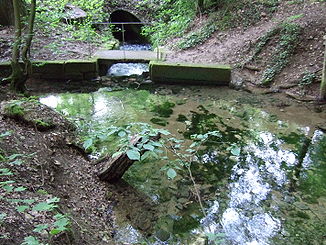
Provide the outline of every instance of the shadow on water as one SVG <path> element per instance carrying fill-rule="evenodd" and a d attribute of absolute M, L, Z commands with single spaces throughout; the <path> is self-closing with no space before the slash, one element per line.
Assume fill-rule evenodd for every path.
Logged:
<path fill-rule="evenodd" d="M 172 180 L 168 179 L 165 171 L 160 170 L 167 163 L 163 161 L 148 161 L 141 164 L 135 163 L 125 175 L 123 179 L 133 187 L 117 187 L 116 198 L 120 201 L 115 210 L 118 225 L 117 243 L 141 244 L 206 244 L 208 233 L 223 233 L 223 244 L 263 245 L 268 244 L 322 244 L 325 238 L 326 172 L 326 137 L 322 132 L 309 127 L 303 127 L 289 121 L 282 121 L 276 116 L 247 103 L 239 103 L 232 98 L 249 95 L 236 92 L 212 91 L 215 97 L 210 97 L 204 92 L 189 90 L 178 94 L 160 95 L 146 91 L 129 90 L 110 92 L 101 91 L 87 94 L 61 94 L 44 97 L 40 101 L 71 117 L 78 125 L 82 139 L 93 138 L 94 150 L 100 153 L 108 152 L 112 153 L 117 147 L 113 138 L 107 137 L 109 127 L 113 125 L 119 126 L 138 121 L 150 123 L 152 118 L 159 118 L 167 122 L 164 127 L 181 139 L 189 141 L 192 134 L 204 134 L 211 131 L 219 131 L 220 137 L 211 137 L 199 151 L 191 165 L 191 170 L 205 208 L 206 216 L 201 212 L 191 179 L 185 169 L 177 169 L 177 176 Z"/>

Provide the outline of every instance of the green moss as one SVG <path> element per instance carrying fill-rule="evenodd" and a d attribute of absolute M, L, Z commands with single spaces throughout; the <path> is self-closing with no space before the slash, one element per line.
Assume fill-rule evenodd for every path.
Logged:
<path fill-rule="evenodd" d="M 10 116 L 16 117 L 19 116 L 19 117 L 23 116 L 25 112 L 23 106 L 22 108 L 21 103 L 15 102 L 13 102 L 11 103 L 7 105 L 6 105 L 5 109 L 5 113 Z"/>
<path fill-rule="evenodd" d="M 304 219 L 310 219 L 310 217 L 307 213 L 300 211 L 299 211 L 296 213 L 297 217 Z"/>
<path fill-rule="evenodd" d="M 179 114 L 177 119 L 175 120 L 179 122 L 184 122 L 188 120 L 187 117 L 181 114 Z"/>
<path fill-rule="evenodd" d="M 155 124 L 162 126 L 166 126 L 168 123 L 165 119 L 159 118 L 152 118 L 150 121 Z"/>
<path fill-rule="evenodd" d="M 166 101 L 161 104 L 154 105 L 151 111 L 155 113 L 157 115 L 161 117 L 167 118 L 170 117 L 173 112 L 173 109 L 171 108 L 175 107 L 175 104 L 172 102 Z"/>
<path fill-rule="evenodd" d="M 34 122 L 37 127 L 46 128 L 50 128 L 54 126 L 55 125 L 51 122 L 46 122 L 42 120 L 38 119 L 34 121 Z"/>

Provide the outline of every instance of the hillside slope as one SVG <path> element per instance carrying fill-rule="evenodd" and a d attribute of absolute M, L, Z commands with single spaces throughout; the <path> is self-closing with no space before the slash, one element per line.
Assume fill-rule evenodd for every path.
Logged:
<path fill-rule="evenodd" d="M 271 32 L 284 23 L 295 26 L 299 26 L 300 32 L 295 43 L 293 52 L 288 60 L 288 64 L 282 69 L 280 73 L 276 73 L 272 83 L 268 84 L 269 90 L 274 92 L 286 90 L 288 94 L 292 94 L 304 100 L 315 98 L 318 93 L 321 74 L 324 47 L 323 44 L 323 36 L 326 32 L 326 3 L 306 1 L 302 3 L 293 3 L 293 1 L 284 1 L 280 5 L 275 13 L 270 18 L 266 16 L 259 22 L 247 28 L 241 26 L 225 31 L 217 31 L 205 42 L 195 47 L 185 50 L 179 50 L 172 54 L 168 55 L 168 61 L 177 62 L 216 63 L 228 63 L 235 67 L 236 80 L 245 81 L 245 88 L 255 87 L 261 84 L 263 73 L 274 64 L 278 46 L 281 42 L 280 33 L 276 33 L 268 37 Z M 261 45 L 261 50 L 257 54 L 257 45 Z M 266 42 L 262 45 L 260 44 L 262 40 Z"/>

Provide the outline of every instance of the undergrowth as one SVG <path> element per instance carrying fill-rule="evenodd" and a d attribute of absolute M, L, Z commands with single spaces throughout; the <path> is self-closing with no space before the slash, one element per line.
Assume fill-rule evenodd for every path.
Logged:
<path fill-rule="evenodd" d="M 49 194 L 45 190 L 33 193 L 33 199 L 30 194 L 31 190 L 23 185 L 24 182 L 17 172 L 17 169 L 24 165 L 34 154 L 21 154 L 19 153 L 8 155 L 8 157 L 4 151 L 0 149 L 0 204 L 1 208 L 0 217 L 0 240 L 9 242 L 17 239 L 17 237 L 12 237 L 10 232 L 6 227 L 12 227 L 12 223 L 15 217 L 24 217 L 23 220 L 27 227 L 33 227 L 30 231 L 23 230 L 25 236 L 21 242 L 24 245 L 40 245 L 51 244 L 56 235 L 70 230 L 70 222 L 67 216 L 58 212 L 57 209 L 60 199 Z M 0 141 L 7 137 L 10 137 L 12 133 L 7 131 L 0 134 Z"/>
<path fill-rule="evenodd" d="M 250 2 L 244 0 L 240 1 L 221 1 L 224 3 L 220 3 L 220 8 L 215 12 L 209 12 L 210 16 L 207 22 L 198 30 L 191 32 L 177 44 L 177 47 L 181 49 L 187 49 L 195 46 L 202 43 L 208 39 L 214 32 L 218 30 L 223 31 L 240 25 L 244 27 L 247 27 L 261 20 L 263 11 L 267 15 L 269 15 L 275 11 L 277 7 L 279 1 L 277 0 L 254 2 Z"/>
<path fill-rule="evenodd" d="M 54 36 L 54 34 L 59 35 L 65 33 L 65 38 L 69 40 L 84 41 L 99 43 L 114 39 L 110 29 L 104 30 L 100 32 L 96 31 L 92 24 L 94 22 L 98 22 L 102 21 L 108 17 L 108 14 L 103 9 L 105 1 L 101 0 L 97 1 L 93 0 L 70 0 L 72 1 L 64 0 L 43 0 L 37 6 L 37 12 L 35 22 L 35 30 L 39 31 L 43 34 Z M 65 12 L 65 7 L 68 3 L 72 4 L 82 9 L 87 13 L 87 17 L 81 21 L 66 22 L 65 19 L 68 16 Z"/>
<path fill-rule="evenodd" d="M 300 34 L 302 29 L 299 24 L 286 22 L 279 25 L 275 28 L 262 37 L 258 43 L 255 50 L 254 57 L 258 55 L 262 50 L 263 48 L 272 37 L 278 35 L 278 39 L 276 49 L 271 62 L 263 73 L 261 81 L 262 85 L 269 85 L 274 79 L 276 75 L 280 73 L 285 66 L 289 63 L 290 59 L 293 54 L 298 43 Z"/>

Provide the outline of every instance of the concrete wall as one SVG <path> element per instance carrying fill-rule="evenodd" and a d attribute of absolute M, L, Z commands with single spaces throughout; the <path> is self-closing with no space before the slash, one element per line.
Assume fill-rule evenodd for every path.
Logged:
<path fill-rule="evenodd" d="M 95 60 L 77 60 L 55 61 L 33 61 L 33 71 L 32 76 L 33 78 L 48 79 L 53 79 L 76 80 L 89 80 L 97 77 L 99 74 L 98 62 L 94 59 Z M 9 76 L 11 72 L 10 62 L 0 63 L 0 77 L 4 77 Z"/>
<path fill-rule="evenodd" d="M 152 61 L 150 63 L 150 72 L 151 80 L 156 83 L 180 84 L 181 83 L 185 84 L 208 85 L 229 85 L 231 78 L 231 67 L 227 65 L 207 64 L 199 64 L 177 63 L 172 63 Z"/>

